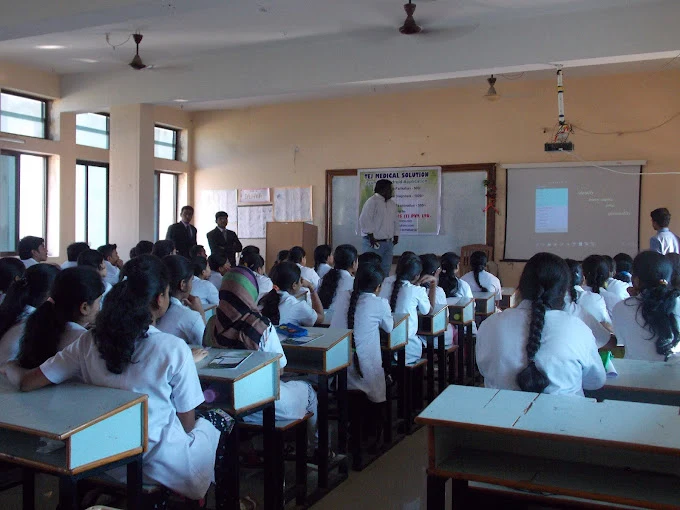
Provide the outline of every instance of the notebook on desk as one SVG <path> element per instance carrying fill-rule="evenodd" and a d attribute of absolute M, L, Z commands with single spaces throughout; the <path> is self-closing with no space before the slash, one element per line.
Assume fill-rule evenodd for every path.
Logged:
<path fill-rule="evenodd" d="M 223 354 L 217 356 L 208 364 L 206 368 L 213 369 L 223 368 L 228 369 L 232 369 L 237 367 L 253 353 L 239 351 L 241 352 L 231 352 Z"/>

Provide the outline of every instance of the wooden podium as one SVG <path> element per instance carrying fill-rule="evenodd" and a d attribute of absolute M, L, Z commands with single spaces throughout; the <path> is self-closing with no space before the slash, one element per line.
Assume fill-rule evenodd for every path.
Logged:
<path fill-rule="evenodd" d="M 302 246 L 306 252 L 307 264 L 309 267 L 313 267 L 314 259 L 314 249 L 316 248 L 318 240 L 318 229 L 315 225 L 304 222 L 267 222 L 266 235 L 266 271 L 270 271 L 275 261 L 280 250 L 287 250 L 295 246 Z"/>

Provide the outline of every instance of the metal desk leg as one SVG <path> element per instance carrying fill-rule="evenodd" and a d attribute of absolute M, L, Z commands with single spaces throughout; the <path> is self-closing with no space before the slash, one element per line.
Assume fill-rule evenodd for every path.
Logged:
<path fill-rule="evenodd" d="M 467 328 L 466 341 L 468 348 L 468 364 L 467 371 L 471 381 L 471 385 L 474 386 L 475 384 L 476 361 L 476 357 L 474 341 L 472 333 L 472 327 L 470 324 Z"/>
<path fill-rule="evenodd" d="M 468 485 L 468 480 L 452 479 L 452 510 L 463 510 L 469 508 L 468 501 L 469 496 Z"/>
<path fill-rule="evenodd" d="M 445 493 L 446 479 L 428 474 L 427 479 L 427 510 L 445 510 Z"/>
<path fill-rule="evenodd" d="M 338 429 L 338 454 L 343 455 L 347 455 L 347 437 L 348 415 L 347 377 L 347 367 L 337 373 L 337 381 L 338 385 L 337 392 L 338 412 L 339 416 Z M 346 460 L 340 467 L 340 472 L 347 475 L 348 469 L 348 463 Z"/>
<path fill-rule="evenodd" d="M 282 460 L 278 451 L 279 445 L 276 444 L 275 411 L 275 406 L 272 404 L 263 409 L 264 448 L 265 456 L 264 483 L 264 505 L 265 509 L 270 510 L 278 509 L 283 507 L 283 480 L 280 479 L 280 464 Z M 239 509 L 238 497 L 236 503 Z M 238 453 L 236 457 L 238 460 Z"/>
<path fill-rule="evenodd" d="M 464 359 L 466 347 L 466 341 L 465 336 L 466 326 L 459 324 L 457 326 L 458 336 L 457 371 L 458 371 L 457 378 L 457 385 L 464 385 L 465 381 L 465 368 Z"/>
<path fill-rule="evenodd" d="M 297 427 L 296 434 L 296 458 L 295 462 L 296 466 L 296 504 L 302 507 L 305 503 L 307 495 L 307 472 L 306 455 L 308 439 L 307 430 L 307 424 L 305 423 Z"/>
<path fill-rule="evenodd" d="M 127 496 L 128 508 L 131 510 L 142 510 L 142 490 L 143 470 L 142 455 L 138 455 L 136 459 L 127 464 Z"/>
<path fill-rule="evenodd" d="M 24 467 L 22 470 L 22 479 L 23 483 L 22 494 L 22 505 L 23 510 L 35 510 L 35 472 L 30 468 Z"/>
<path fill-rule="evenodd" d="M 438 389 L 437 387 L 438 394 L 441 394 L 447 386 L 447 367 L 446 358 L 445 337 L 445 333 L 438 336 L 438 368 L 439 372 L 438 381 Z"/>
<path fill-rule="evenodd" d="M 240 495 L 239 464 L 239 440 L 240 424 L 237 420 L 230 434 L 226 439 L 225 458 L 222 465 L 222 469 L 226 471 L 221 478 L 223 482 L 222 487 L 216 486 L 216 499 L 225 500 L 226 510 L 240 510 L 239 493 Z"/>
<path fill-rule="evenodd" d="M 383 431 L 385 443 L 389 445 L 393 439 L 393 417 L 392 402 L 390 396 L 390 388 L 386 388 L 386 407 L 384 415 L 385 421 L 383 425 Z M 393 353 L 389 351 L 383 351 L 383 365 L 386 371 L 386 376 L 391 376 L 393 372 L 391 369 L 391 361 Z M 384 363 L 386 359 L 388 363 Z"/>
<path fill-rule="evenodd" d="M 431 403 L 434 399 L 434 337 L 430 335 L 426 336 L 427 340 L 427 395 L 428 403 Z"/>
<path fill-rule="evenodd" d="M 328 488 L 328 451 L 329 447 L 328 398 L 328 376 L 323 374 L 318 374 L 318 421 L 317 419 L 318 430 L 318 487 L 324 489 Z"/>
<path fill-rule="evenodd" d="M 77 483 L 77 478 L 65 475 L 60 477 L 59 482 L 59 506 L 60 510 L 70 509 L 75 510 L 79 510 Z"/>
<path fill-rule="evenodd" d="M 405 348 L 401 348 L 397 354 L 397 361 L 399 369 L 399 378 L 397 382 L 398 400 L 397 408 L 399 417 L 404 418 L 406 406 L 405 407 L 406 397 L 406 381 L 405 358 Z"/>

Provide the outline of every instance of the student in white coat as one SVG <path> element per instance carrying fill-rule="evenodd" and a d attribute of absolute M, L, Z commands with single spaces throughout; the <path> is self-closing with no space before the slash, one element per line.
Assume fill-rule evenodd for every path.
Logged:
<path fill-rule="evenodd" d="M 35 368 L 75 341 L 87 331 L 86 326 L 93 324 L 100 307 L 100 302 L 104 289 L 104 285 L 97 271 L 90 267 L 76 267 L 63 270 L 57 275 L 53 283 L 49 299 L 39 306 L 27 319 L 17 359 L 22 367 L 28 369 Z"/>
<path fill-rule="evenodd" d="M 439 283 L 439 279 L 441 272 L 441 266 L 438 257 L 434 254 L 424 254 L 419 257 L 423 266 L 422 275 L 432 275 L 436 279 L 436 284 L 426 283 L 422 285 L 425 289 L 429 291 L 430 286 L 435 285 L 435 305 L 447 305 L 447 298 L 445 292 Z M 444 335 L 445 347 L 450 347 L 454 341 L 454 336 L 457 336 L 452 324 L 449 323 Z M 420 338 L 425 348 L 427 347 L 427 340 L 424 336 Z M 439 344 L 439 338 L 436 338 L 434 344 L 436 349 Z"/>
<path fill-rule="evenodd" d="M 301 271 L 302 278 L 312 283 L 314 289 L 317 289 L 319 285 L 320 279 L 318 275 L 314 269 L 306 266 L 306 252 L 301 246 L 295 246 L 288 252 L 288 260 L 298 265 Z"/>
<path fill-rule="evenodd" d="M 422 355 L 422 340 L 417 336 L 418 322 L 418 314 L 429 314 L 435 303 L 436 289 L 436 279 L 430 275 L 422 275 L 422 263 L 416 255 L 411 253 L 403 253 L 398 261 L 395 275 L 384 280 L 379 295 L 389 300 L 390 306 L 393 313 L 408 314 L 408 341 L 405 349 L 406 353 L 406 363 L 411 364 L 419 360 Z M 433 284 L 428 291 L 420 284 L 429 283 Z"/>
<path fill-rule="evenodd" d="M 90 248 L 88 244 L 84 242 L 76 242 L 70 244 L 67 248 L 67 261 L 61 264 L 61 269 L 65 269 L 78 266 L 77 262 L 79 255 L 85 251 L 90 250 Z"/>
<path fill-rule="evenodd" d="M 11 284 L 7 292 L 6 297 L 0 307 L 0 365 L 17 357 L 27 318 L 48 298 L 50 289 L 54 280 L 60 271 L 59 267 L 49 264 L 36 264 L 27 269 L 22 277 Z"/>
<path fill-rule="evenodd" d="M 86 250 L 79 255 L 78 260 L 78 267 L 90 267 L 96 270 L 100 277 L 104 285 L 104 292 L 103 292 L 100 305 L 104 300 L 107 293 L 111 290 L 112 286 L 106 279 L 107 271 L 102 254 L 96 250 Z"/>
<path fill-rule="evenodd" d="M 461 279 L 467 282 L 473 292 L 491 292 L 496 294 L 495 301 L 501 301 L 502 297 L 502 289 L 500 280 L 495 276 L 486 270 L 488 260 L 486 254 L 481 251 L 475 251 L 470 257 L 470 265 L 472 270 L 465 274 Z"/>
<path fill-rule="evenodd" d="M 625 253 L 616 254 L 613 259 L 615 264 L 615 273 L 612 279 L 622 282 L 625 286 L 626 293 L 628 288 L 632 287 L 632 270 L 633 258 L 629 255 Z M 630 297 L 628 294 L 624 298 Z"/>
<path fill-rule="evenodd" d="M 287 360 L 276 331 L 268 319 L 259 312 L 255 303 L 258 293 L 257 281 L 254 272 L 244 266 L 238 266 L 225 274 L 222 287 L 225 291 L 219 305 L 220 314 L 216 315 L 213 330 L 208 332 L 207 338 L 211 344 L 229 348 L 256 350 L 280 354 L 279 365 L 281 371 L 286 366 Z M 315 456 L 319 453 L 314 451 L 318 445 L 317 420 L 317 396 L 310 384 L 303 381 L 280 381 L 280 397 L 275 403 L 275 416 L 277 420 L 293 420 L 302 418 L 308 413 L 313 414 L 307 423 L 308 431 L 308 453 Z M 246 421 L 261 420 L 261 413 L 256 413 L 245 418 Z M 298 269 L 293 263 L 286 263 Z"/>
<path fill-rule="evenodd" d="M 602 255 L 603 258 L 608 266 L 609 272 L 609 276 L 606 282 L 606 290 L 614 295 L 621 300 L 627 299 L 629 297 L 628 290 L 629 284 L 619 279 L 615 278 L 617 272 L 615 259 L 607 255 Z M 631 263 L 632 265 L 632 258 Z"/>
<path fill-rule="evenodd" d="M 614 330 L 618 341 L 625 346 L 625 358 L 654 361 L 680 361 L 680 291 L 671 285 L 672 271 L 672 262 L 656 251 L 646 251 L 638 254 L 634 260 L 632 271 L 633 287 L 632 291 L 635 295 L 616 305 L 613 312 Z"/>
<path fill-rule="evenodd" d="M 350 291 L 354 288 L 354 274 L 356 273 L 358 265 L 358 252 L 354 246 L 347 244 L 336 246 L 333 256 L 334 266 L 321 280 L 318 290 L 318 294 L 324 310 L 333 310 L 336 297 L 345 292 Z"/>
<path fill-rule="evenodd" d="M 216 288 L 219 292 L 221 285 L 223 275 L 231 268 L 231 266 L 228 260 L 224 255 L 218 254 L 213 254 L 208 257 L 208 264 L 211 270 L 211 273 L 208 279 Z"/>
<path fill-rule="evenodd" d="M 613 332 L 613 328 L 604 300 L 600 295 L 584 290 L 580 285 L 583 280 L 583 274 L 581 264 L 577 261 L 570 259 L 565 259 L 569 268 L 571 281 L 569 289 L 565 297 L 565 305 L 564 310 L 571 315 L 579 318 L 590 328 L 595 338 L 598 348 L 602 348 L 609 343 Z"/>
<path fill-rule="evenodd" d="M 219 301 L 219 296 L 218 291 L 214 285 L 209 280 L 211 274 L 211 270 L 208 266 L 207 259 L 200 256 L 195 256 L 192 260 L 194 275 L 191 294 L 199 298 L 203 306 L 210 305 L 216 305 Z"/>
<path fill-rule="evenodd" d="M 204 311 L 200 301 L 197 297 L 191 295 L 193 280 L 193 267 L 189 260 L 179 255 L 168 255 L 163 260 L 169 276 L 170 290 L 170 303 L 166 313 L 158 320 L 156 327 L 161 331 L 179 337 L 192 347 L 201 347 L 205 327 L 205 320 Z"/>
<path fill-rule="evenodd" d="M 169 303 L 167 270 L 159 259 L 150 255 L 143 255 L 130 260 L 122 270 L 123 281 L 114 286 L 96 320 L 96 327 L 37 368 L 25 373 L 21 380 L 21 390 L 27 391 L 73 379 L 89 384 L 126 390 L 148 395 L 148 447 L 143 457 L 145 480 L 162 485 L 190 499 L 199 499 L 204 497 L 212 481 L 216 480 L 216 499 L 218 508 L 224 508 L 229 497 L 222 482 L 224 453 L 233 422 L 225 412 L 216 410 L 198 414 L 195 410 L 204 400 L 192 352 L 183 340 L 160 331 L 152 324 L 165 313 Z M 123 467 L 108 473 L 124 482 L 126 473 Z"/>
<path fill-rule="evenodd" d="M 288 323 L 299 326 L 312 326 L 323 323 L 324 317 L 324 312 L 319 298 L 312 283 L 301 277 L 300 270 L 297 264 L 288 261 L 277 264 L 272 270 L 271 278 L 274 285 L 274 289 L 260 299 L 259 306 L 263 315 L 276 325 Z M 299 299 L 295 296 L 299 294 L 302 287 L 306 287 L 310 291 L 312 303 L 311 307 L 304 299 Z"/>
<path fill-rule="evenodd" d="M 439 286 L 443 289 L 446 296 L 446 304 L 451 305 L 455 305 L 468 302 L 474 298 L 469 284 L 464 280 L 458 277 L 460 266 L 460 256 L 453 252 L 448 252 L 442 255 L 440 262 L 441 266 L 441 271 L 439 277 Z M 476 322 L 472 321 L 472 331 L 476 336 L 477 328 Z M 457 343 L 457 330 L 452 342 Z"/>
<path fill-rule="evenodd" d="M 120 273 L 123 263 L 118 254 L 116 244 L 107 244 L 96 248 L 103 255 L 104 261 L 107 271 L 105 281 L 109 283 L 113 286 L 119 281 Z"/>
<path fill-rule="evenodd" d="M 43 238 L 32 236 L 25 236 L 19 241 L 18 250 L 19 258 L 27 269 L 32 266 L 46 261 L 48 257 L 46 246 Z"/>
<path fill-rule="evenodd" d="M 0 304 L 2 303 L 8 290 L 12 283 L 22 277 L 26 269 L 22 261 L 14 257 L 4 257 L 0 259 Z"/>
<path fill-rule="evenodd" d="M 583 396 L 583 389 L 596 389 L 602 387 L 606 380 L 606 374 L 592 333 L 582 321 L 563 312 L 564 298 L 570 283 L 568 267 L 562 259 L 553 254 L 540 253 L 533 256 L 527 263 L 520 278 L 519 291 L 523 299 L 517 308 L 508 309 L 485 320 L 479 328 L 476 345 L 477 363 L 480 371 L 484 377 L 485 387 L 532 392 Z"/>
<path fill-rule="evenodd" d="M 333 250 L 331 246 L 326 244 L 323 244 L 316 247 L 314 251 L 314 269 L 321 280 L 333 267 L 334 262 L 333 257 Z"/>
<path fill-rule="evenodd" d="M 239 264 L 250 269 L 254 274 L 257 281 L 259 292 L 257 302 L 265 295 L 273 289 L 274 285 L 272 281 L 264 272 L 264 260 L 259 253 L 244 250 L 241 255 Z"/>
<path fill-rule="evenodd" d="M 619 302 L 623 300 L 622 296 L 608 290 L 607 283 L 610 277 L 610 272 L 609 265 L 604 257 L 600 255 L 592 255 L 585 258 L 582 264 L 584 277 L 586 285 L 583 286 L 583 290 L 598 294 L 604 299 L 608 315 L 611 316 L 614 306 Z"/>

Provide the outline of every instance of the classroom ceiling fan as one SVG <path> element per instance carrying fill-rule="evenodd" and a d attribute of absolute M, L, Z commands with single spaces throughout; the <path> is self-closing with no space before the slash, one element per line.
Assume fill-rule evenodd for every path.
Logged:
<path fill-rule="evenodd" d="M 142 33 L 134 33 L 132 37 L 136 45 L 136 51 L 135 55 L 132 60 L 128 65 L 135 70 L 151 69 L 155 66 L 151 65 L 145 65 L 142 60 L 139 53 L 139 46 L 142 41 L 143 37 Z"/>
<path fill-rule="evenodd" d="M 403 6 L 407 16 L 403 24 L 399 29 L 399 33 L 406 35 L 411 35 L 420 33 L 422 29 L 416 22 L 414 18 L 414 14 L 416 9 L 416 4 L 409 0 L 408 3 Z"/>

